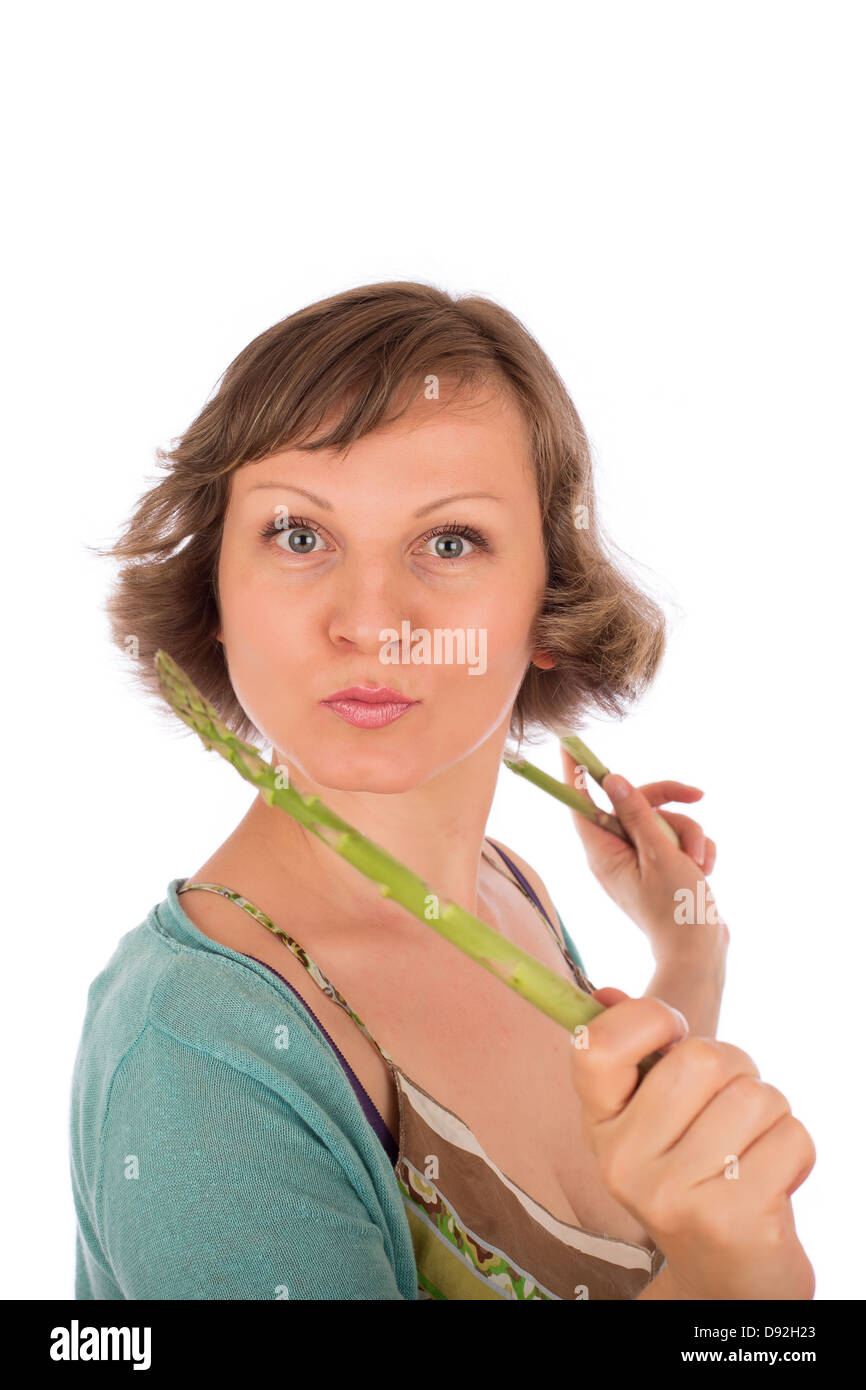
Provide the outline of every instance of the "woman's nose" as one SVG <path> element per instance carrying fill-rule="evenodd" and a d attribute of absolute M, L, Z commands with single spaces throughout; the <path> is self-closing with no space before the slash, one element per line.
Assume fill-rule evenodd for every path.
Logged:
<path fill-rule="evenodd" d="M 408 600 L 406 577 L 390 571 L 383 565 L 372 567 L 368 565 L 362 574 L 357 566 L 348 566 L 336 580 L 328 595 L 329 612 L 328 621 L 329 636 L 332 641 L 348 640 L 364 651 L 377 651 L 402 634 L 404 622 L 409 622 L 409 632 L 412 626 Z"/>

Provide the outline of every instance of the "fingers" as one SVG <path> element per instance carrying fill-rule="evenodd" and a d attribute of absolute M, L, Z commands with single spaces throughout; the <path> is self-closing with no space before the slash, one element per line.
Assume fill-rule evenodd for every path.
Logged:
<path fill-rule="evenodd" d="M 677 813 L 666 811 L 659 811 L 655 813 L 669 823 L 677 833 L 683 851 L 702 869 L 705 852 L 705 837 L 701 826 L 692 819 Z"/>
<path fill-rule="evenodd" d="M 585 1123 L 592 1127 L 603 1125 L 619 1115 L 634 1094 L 638 1079 L 637 1064 L 644 1056 L 686 1035 L 688 1025 L 680 1012 L 658 999 L 648 995 L 633 999 L 626 996 L 620 1001 L 613 1003 L 581 1030 L 573 1049 L 573 1078 L 583 1109 Z M 644 1089 L 655 1072 L 664 1065 L 664 1059 L 646 1075 L 640 1090 Z M 605 990 L 595 992 L 606 996 L 621 991 Z"/>
<path fill-rule="evenodd" d="M 679 836 L 681 847 L 706 875 L 711 872 L 715 864 L 716 850 L 715 842 L 706 837 L 701 826 L 693 820 L 678 813 L 666 810 L 656 813 L 672 826 Z M 702 790 L 689 784 L 667 780 L 642 785 L 638 789 L 653 807 L 658 807 L 670 801 L 689 802 L 701 799 L 704 794 Z"/>
<path fill-rule="evenodd" d="M 677 1146 L 679 1161 L 690 1185 L 707 1180 L 727 1172 L 731 1178 L 737 1178 L 740 1159 L 753 1143 L 792 1111 L 784 1093 L 753 1074 L 740 1072 L 718 1091 L 708 1106 L 695 1118 Z M 786 1181 L 794 1174 L 786 1173 Z"/>
<path fill-rule="evenodd" d="M 638 789 L 646 798 L 652 807 L 656 807 L 672 801 L 692 803 L 704 797 L 704 791 L 693 785 L 670 779 L 666 779 L 641 785 Z M 583 765 L 577 763 L 564 746 L 560 745 L 560 749 L 565 778 L 568 783 L 589 794 L 589 775 Z"/>
<path fill-rule="evenodd" d="M 670 801 L 689 802 L 699 800 L 705 794 L 702 790 L 689 784 L 685 784 L 677 781 L 665 780 L 642 785 L 639 789 L 652 806 L 658 806 Z"/>
<path fill-rule="evenodd" d="M 654 808 L 671 801 L 690 802 L 701 799 L 705 793 L 699 788 L 669 778 L 632 789 L 639 798 L 643 797 L 656 816 L 665 821 L 677 834 L 682 849 L 705 874 L 711 872 L 715 864 L 716 848 L 715 842 L 706 837 L 701 826 L 693 819 L 671 811 L 655 811 Z M 606 857 L 613 848 L 610 844 L 611 833 L 594 826 L 578 813 L 573 811 L 573 819 L 588 849 L 597 849 Z M 574 759 L 564 746 L 560 745 L 560 750 L 565 781 L 592 800 L 585 768 Z M 611 797 L 616 812 L 635 845 L 626 817 L 619 815 L 619 806 Z M 606 777 L 602 786 L 610 796 Z M 651 860 L 653 856 L 648 847 L 645 856 Z M 649 824 L 644 816 L 642 824 Z"/>
<path fill-rule="evenodd" d="M 798 1140 L 802 1141 L 804 1145 L 804 1154 L 803 1165 L 793 1179 L 789 1180 L 785 1190 L 785 1195 L 789 1198 L 795 1190 L 799 1187 L 809 1174 L 814 1166 L 817 1156 L 814 1142 L 809 1134 L 796 1118 L 792 1116 L 792 1121 L 802 1129 L 802 1136 L 797 1136 Z"/>
<path fill-rule="evenodd" d="M 613 1005 L 631 997 L 623 991 L 614 987 L 603 987 L 592 991 L 592 997 L 607 1008 Z"/>
<path fill-rule="evenodd" d="M 816 1160 L 815 1144 L 804 1125 L 791 1113 L 784 1115 L 749 1146 L 739 1158 L 740 1181 L 749 1183 L 755 1193 L 757 1203 L 767 1211 L 777 1205 L 780 1194 L 789 1197 L 810 1173 Z"/>
<path fill-rule="evenodd" d="M 714 866 L 716 857 L 716 846 L 714 841 L 705 835 L 701 826 L 690 818 L 675 812 L 665 810 L 655 812 L 667 821 L 678 834 L 683 850 L 698 866 L 705 874 L 709 874 Z"/>
<path fill-rule="evenodd" d="M 641 872 L 664 853 L 669 853 L 673 847 L 657 820 L 657 813 L 639 790 L 635 788 L 622 776 L 610 773 L 604 778 L 603 787 L 614 807 L 614 811 L 636 850 Z"/>
<path fill-rule="evenodd" d="M 668 1052 L 645 1076 L 628 1108 L 630 1141 L 633 1152 L 659 1156 L 679 1142 L 701 1112 L 719 1092 L 737 1077 L 748 1077 L 760 1080 L 758 1068 L 751 1057 L 741 1049 L 708 1037 L 698 1036 L 685 1038 Z M 721 1165 L 712 1172 L 723 1171 Z"/>
<path fill-rule="evenodd" d="M 610 830 L 595 824 L 587 817 L 572 808 L 572 818 L 587 855 L 587 861 L 591 871 L 597 876 L 619 862 L 634 862 L 634 852 L 631 845 Z M 579 773 L 580 766 L 565 748 L 561 748 L 565 784 L 572 786 L 586 796 L 592 805 L 596 804 L 589 793 L 586 783 L 586 773 L 581 777 Z"/>

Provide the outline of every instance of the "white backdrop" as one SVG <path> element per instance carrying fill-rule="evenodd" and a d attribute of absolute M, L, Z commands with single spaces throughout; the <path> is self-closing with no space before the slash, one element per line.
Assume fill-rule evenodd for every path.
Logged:
<path fill-rule="evenodd" d="M 862 390 L 864 367 L 863 6 L 839 3 L 469 4 L 211 4 L 156 0 L 137 8 L 81 2 L 21 7 L 8 21 L 1 96 L 6 137 L 4 234 L 5 542 L 6 913 L 2 1056 L 9 1132 L 2 1153 L 6 1252 L 3 1298 L 72 1298 L 74 1224 L 66 1155 L 69 1082 L 89 985 L 125 932 L 220 843 L 249 805 L 250 789 L 179 724 L 173 735 L 133 686 L 101 612 L 112 569 L 84 548 L 113 540 L 141 492 L 158 477 L 153 453 L 187 428 L 235 353 L 262 330 L 305 304 L 354 285 L 404 278 L 490 296 L 517 314 L 545 348 L 570 390 L 593 444 L 604 525 L 673 618 L 669 649 L 651 694 L 622 722 L 597 720 L 585 734 L 592 749 L 636 783 L 670 775 L 707 789 L 693 812 L 719 846 L 711 884 L 732 933 L 719 1037 L 745 1048 L 811 1131 L 818 1162 L 793 1199 L 799 1234 L 817 1272 L 817 1298 L 862 1298 L 863 1008 L 862 814 Z M 591 878 L 567 810 L 503 768 L 488 831 L 526 858 L 543 877 L 595 981 L 642 993 L 653 970 L 648 944 Z M 527 755 L 560 777 L 554 739 Z"/>

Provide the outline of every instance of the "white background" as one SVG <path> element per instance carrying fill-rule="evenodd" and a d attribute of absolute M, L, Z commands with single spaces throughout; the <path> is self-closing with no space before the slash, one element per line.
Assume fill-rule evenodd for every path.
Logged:
<path fill-rule="evenodd" d="M 238 821 L 251 800 L 247 786 L 178 723 L 176 737 L 134 688 L 100 611 L 112 573 L 85 545 L 109 543 L 157 471 L 153 453 L 187 428 L 235 354 L 263 329 L 308 303 L 355 285 L 400 278 L 491 296 L 523 320 L 563 375 L 594 446 L 604 524 L 673 619 L 669 649 L 653 690 L 624 722 L 598 720 L 585 731 L 591 748 L 637 783 L 670 775 L 707 789 L 697 815 L 719 846 L 712 887 L 733 934 L 719 1036 L 746 1049 L 814 1136 L 818 1163 L 793 1199 L 799 1235 L 817 1271 L 817 1298 L 863 1298 L 863 955 L 862 512 L 864 336 L 863 6 L 838 3 L 651 3 L 224 4 L 153 0 L 146 6 L 32 4 L 7 17 L 1 87 L 5 136 L 4 385 L 6 833 L 3 1052 L 7 1138 L 3 1148 L 4 1298 L 72 1297 L 73 1218 L 66 1149 L 69 1080 L 90 981 L 176 877 L 191 873 Z M 653 970 L 648 943 L 591 878 L 567 810 L 503 768 L 488 831 L 528 859 L 545 881 L 595 981 L 642 993 Z M 529 755 L 559 777 L 553 738 Z"/>

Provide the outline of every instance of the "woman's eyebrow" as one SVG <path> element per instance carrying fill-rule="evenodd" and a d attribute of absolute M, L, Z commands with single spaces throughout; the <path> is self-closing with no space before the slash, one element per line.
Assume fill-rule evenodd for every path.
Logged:
<path fill-rule="evenodd" d="M 250 492 L 261 489 L 271 489 L 297 493 L 305 497 L 324 510 L 334 510 L 333 504 L 302 488 L 277 482 L 263 482 L 252 485 L 248 490 Z M 447 496 L 425 505 L 414 513 L 414 517 L 420 517 L 446 503 L 458 500 L 473 499 L 487 499 L 499 502 L 505 500 L 500 497 L 484 492 L 465 492 Z"/>

